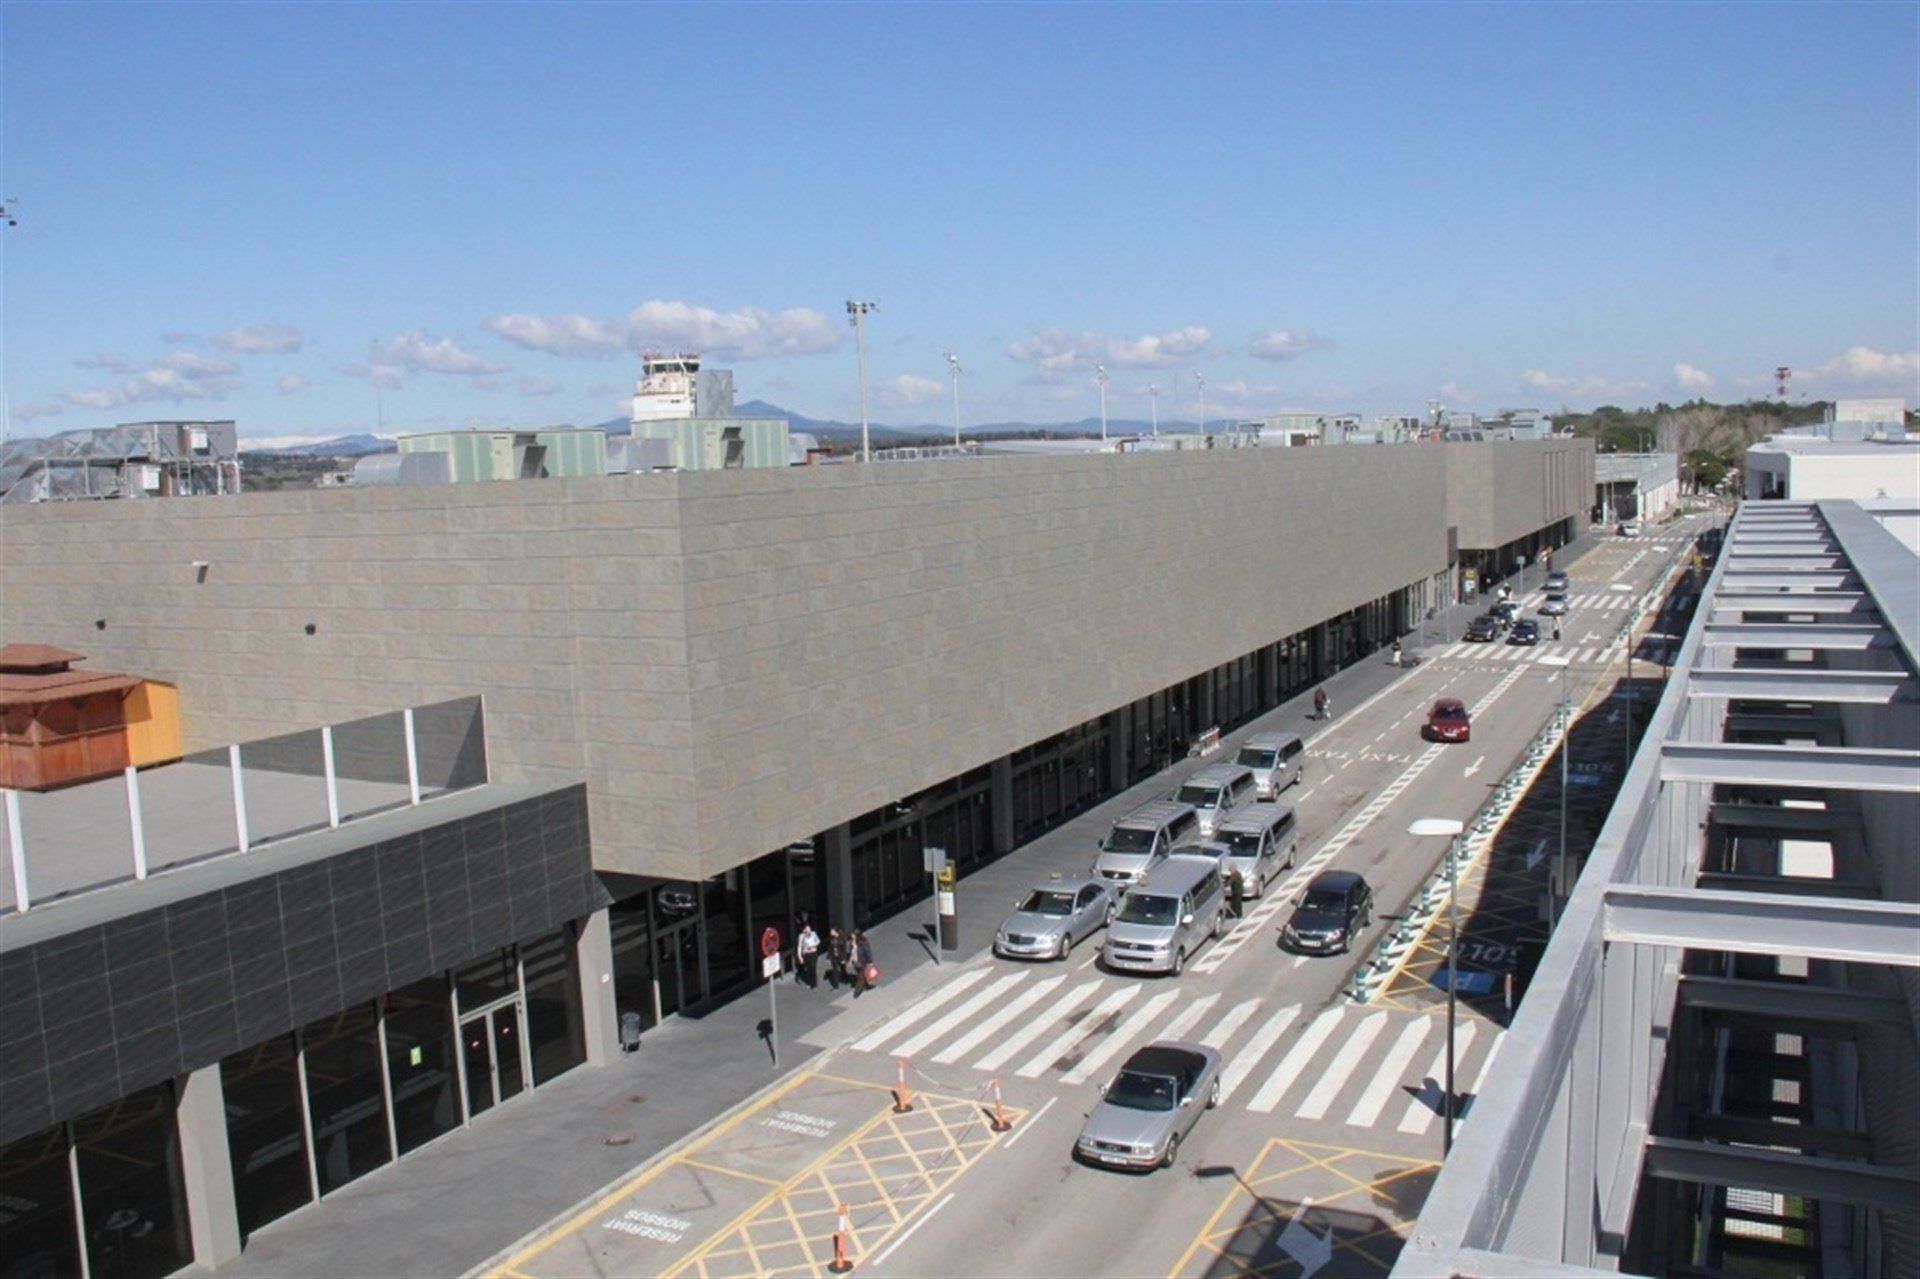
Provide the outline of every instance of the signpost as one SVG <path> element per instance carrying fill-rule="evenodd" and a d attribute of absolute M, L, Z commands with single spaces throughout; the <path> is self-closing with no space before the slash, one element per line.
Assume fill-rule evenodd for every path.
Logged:
<path fill-rule="evenodd" d="M 781 971 L 781 934 L 777 928 L 770 926 L 764 929 L 759 938 L 763 976 L 767 978 L 770 1002 L 769 1041 L 774 1067 L 778 1067 L 777 981 Z"/>
<path fill-rule="evenodd" d="M 953 863 L 945 859 L 944 850 L 940 850 L 940 860 L 935 876 L 939 942 L 941 951 L 956 951 L 959 947 L 959 940 L 954 891 L 957 881 L 957 871 Z"/>

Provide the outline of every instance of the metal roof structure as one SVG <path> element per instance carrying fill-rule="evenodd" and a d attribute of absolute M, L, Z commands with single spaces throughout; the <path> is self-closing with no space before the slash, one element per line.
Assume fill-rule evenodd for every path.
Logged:
<path fill-rule="evenodd" d="M 1857 503 L 1746 502 L 1733 520 L 1658 707 L 1485 1085 L 1396 1265 L 1395 1275 L 1908 1275 L 1920 1273 L 1920 672 L 1920 558 Z"/>

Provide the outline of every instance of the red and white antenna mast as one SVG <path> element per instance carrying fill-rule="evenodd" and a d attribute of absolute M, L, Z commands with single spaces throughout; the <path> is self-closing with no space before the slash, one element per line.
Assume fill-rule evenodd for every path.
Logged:
<path fill-rule="evenodd" d="M 1782 365 L 1776 367 L 1775 373 L 1776 393 L 1779 404 L 1784 408 L 1788 403 L 1789 385 L 1792 374 L 1790 367 Z"/>

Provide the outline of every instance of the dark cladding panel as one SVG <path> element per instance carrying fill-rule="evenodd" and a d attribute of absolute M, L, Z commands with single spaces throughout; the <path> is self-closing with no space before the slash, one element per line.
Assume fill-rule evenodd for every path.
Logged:
<path fill-rule="evenodd" d="M 591 867 L 584 786 L 575 786 L 509 803 L 480 818 L 467 817 L 17 949 L 0 957 L 0 1144 L 202 1066 L 519 942 L 540 938 L 607 903 Z"/>

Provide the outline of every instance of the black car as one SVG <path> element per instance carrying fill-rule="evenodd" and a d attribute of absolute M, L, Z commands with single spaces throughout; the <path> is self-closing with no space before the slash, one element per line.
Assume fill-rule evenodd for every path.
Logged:
<path fill-rule="evenodd" d="M 1314 877 L 1300 898 L 1294 914 L 1282 931 L 1282 947 L 1299 953 L 1320 954 L 1343 953 L 1350 949 L 1357 935 L 1372 923 L 1373 893 L 1362 875 L 1347 871 L 1326 871 Z"/>
<path fill-rule="evenodd" d="M 1531 646 L 1538 643 L 1540 635 L 1538 623 L 1531 619 L 1524 619 L 1515 623 L 1507 641 L 1511 645 Z"/>
<path fill-rule="evenodd" d="M 1483 615 L 1470 622 L 1463 636 L 1465 640 L 1473 642 L 1491 642 L 1497 638 L 1501 629 L 1499 620 L 1490 615 Z"/>

